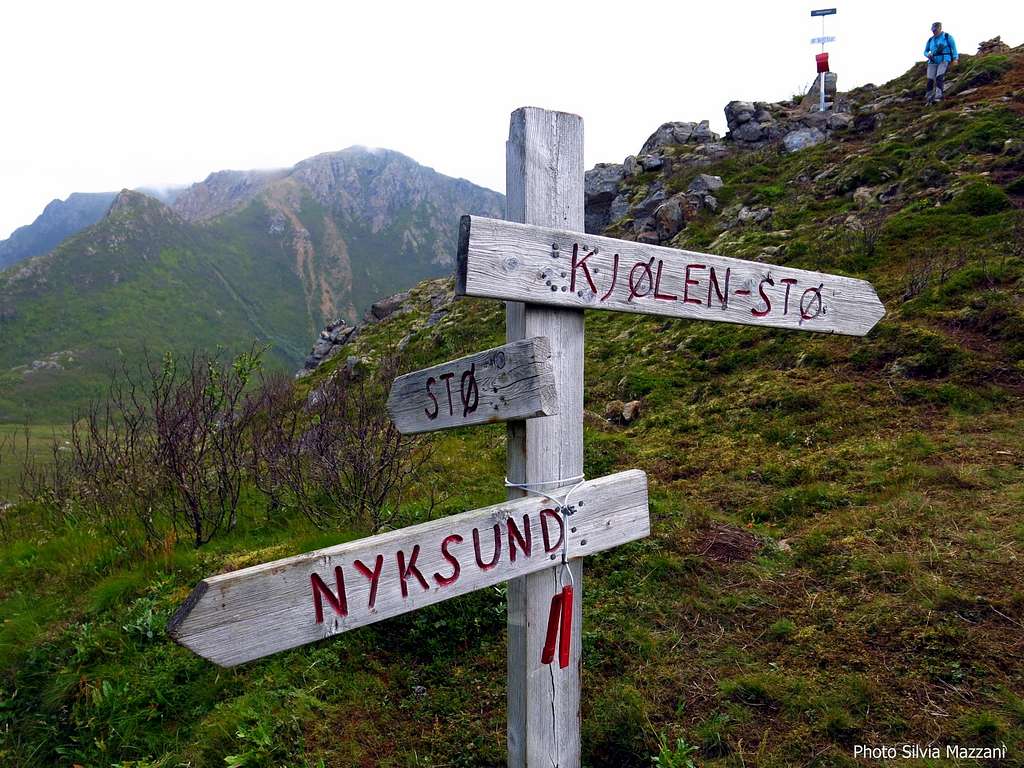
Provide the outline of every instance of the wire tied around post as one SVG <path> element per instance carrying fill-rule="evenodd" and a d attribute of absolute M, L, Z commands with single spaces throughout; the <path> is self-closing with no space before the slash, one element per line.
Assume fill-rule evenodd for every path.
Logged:
<path fill-rule="evenodd" d="M 570 503 L 572 495 L 586 482 L 583 474 L 570 478 L 557 480 L 528 483 L 514 483 L 505 478 L 505 487 L 516 488 L 523 491 L 549 500 L 553 503 L 562 525 L 562 566 L 559 573 L 559 585 L 563 580 L 562 574 L 568 573 L 569 583 L 562 586 L 552 599 L 541 659 L 541 664 L 551 664 L 554 659 L 557 641 L 559 665 L 563 670 L 570 665 L 574 590 L 575 586 L 571 568 L 568 565 L 567 548 L 570 529 L 568 519 L 576 510 Z M 553 486 L 564 487 L 573 484 L 564 494 L 550 493 L 539 489 L 538 486 Z"/>
<path fill-rule="evenodd" d="M 515 488 L 551 501 L 555 506 L 555 511 L 559 514 L 563 528 L 561 558 L 563 572 L 568 571 L 570 585 L 573 585 L 572 571 L 568 567 L 567 549 L 569 530 L 568 517 L 574 513 L 575 509 L 570 503 L 571 496 L 586 482 L 584 474 L 564 479 L 526 483 L 512 483 L 506 476 L 504 483 L 506 488 Z M 573 482 L 572 487 L 563 494 L 550 493 L 539 489 L 538 486 L 556 486 L 563 487 Z"/>

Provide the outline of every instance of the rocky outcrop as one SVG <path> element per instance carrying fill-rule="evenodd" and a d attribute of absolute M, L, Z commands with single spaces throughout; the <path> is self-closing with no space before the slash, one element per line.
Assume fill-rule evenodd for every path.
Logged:
<path fill-rule="evenodd" d="M 710 130 L 709 121 L 705 120 L 698 122 L 668 122 L 661 125 L 645 142 L 640 151 L 640 157 L 656 154 L 664 148 L 691 143 L 707 143 L 719 139 L 718 135 Z"/>
<path fill-rule="evenodd" d="M 807 93 L 803 98 L 800 104 L 801 108 L 808 110 L 817 110 L 820 103 L 820 77 L 815 77 Z M 836 104 L 837 90 L 837 73 L 833 72 L 825 73 L 825 90 L 826 110 L 831 105 Z"/>
<path fill-rule="evenodd" d="M 422 310 L 429 308 L 430 312 L 426 319 L 419 322 L 420 327 L 430 328 L 442 321 L 448 314 L 454 297 L 446 280 L 425 283 L 427 302 L 424 306 L 423 293 L 414 296 L 412 291 L 404 291 L 374 302 L 366 313 L 361 324 L 353 325 L 342 319 L 332 321 L 323 329 L 305 361 L 302 369 L 296 373 L 296 379 L 308 375 L 325 362 L 336 357 L 359 337 L 364 328 L 413 311 L 418 308 Z M 347 355 L 346 366 L 350 368 L 360 360 L 359 356 Z M 409 336 L 398 343 L 398 351 L 405 349 Z"/>
<path fill-rule="evenodd" d="M 243 171 L 226 170 L 212 173 L 203 181 L 194 184 L 177 195 L 172 208 L 187 221 L 204 221 L 241 206 L 255 198 L 268 184 L 287 175 L 288 170 L 264 170 Z"/>
<path fill-rule="evenodd" d="M 604 418 L 610 423 L 624 426 L 629 424 L 636 420 L 641 415 L 642 409 L 642 401 L 638 400 L 626 402 L 619 400 L 613 400 L 606 403 Z"/>
<path fill-rule="evenodd" d="M 610 222 L 610 209 L 618 194 L 619 187 L 625 176 L 624 164 L 599 163 L 592 169 L 586 171 L 584 181 L 585 217 L 585 232 L 590 233 L 600 233 Z M 635 173 L 635 158 L 626 158 Z"/>
<path fill-rule="evenodd" d="M 873 130 L 881 123 L 882 117 L 877 111 L 877 105 L 869 106 L 865 114 L 852 114 L 850 100 L 837 92 L 837 76 L 835 72 L 826 74 L 826 112 L 819 112 L 819 81 L 816 77 L 807 94 L 799 101 L 769 103 L 761 102 L 731 101 L 725 108 L 725 115 L 729 131 L 725 138 L 740 148 L 757 149 L 780 140 L 785 151 L 796 152 L 824 141 L 834 133 L 851 132 L 864 132 Z M 865 86 L 862 90 L 867 93 L 875 86 Z"/>
<path fill-rule="evenodd" d="M 301 377 L 316 369 L 319 365 L 335 356 L 356 334 L 356 328 L 339 319 L 331 322 L 321 331 L 320 336 L 305 361 L 303 369 L 296 376 Z"/>
<path fill-rule="evenodd" d="M 996 36 L 995 38 L 979 43 L 977 55 L 1000 54 L 1006 54 L 1011 50 L 1010 46 L 1005 43 L 1001 40 L 1001 36 Z"/>
<path fill-rule="evenodd" d="M 668 174 L 680 163 L 700 164 L 718 159 L 729 151 L 720 143 L 720 137 L 710 129 L 708 120 L 696 122 L 668 122 L 661 125 L 644 143 L 638 155 L 630 155 L 620 164 L 601 163 L 585 173 L 585 230 L 589 233 L 599 233 L 631 212 L 635 219 L 634 230 L 640 240 L 652 241 L 658 228 L 654 220 L 657 208 L 667 202 L 667 196 L 660 185 L 654 185 L 643 199 L 631 206 L 630 197 L 624 190 L 625 183 L 639 174 L 653 172 Z M 661 215 L 662 220 L 675 220 L 679 201 L 669 205 Z"/>

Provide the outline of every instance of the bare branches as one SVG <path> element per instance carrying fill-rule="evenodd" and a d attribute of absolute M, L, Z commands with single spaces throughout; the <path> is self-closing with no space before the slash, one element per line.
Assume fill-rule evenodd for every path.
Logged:
<path fill-rule="evenodd" d="M 425 440 L 399 434 L 386 411 L 387 391 L 398 370 L 398 358 L 388 357 L 371 371 L 343 368 L 312 394 L 304 405 L 283 393 L 280 383 L 268 382 L 263 391 L 266 420 L 254 432 L 254 443 L 259 464 L 259 487 L 279 503 L 287 499 L 320 527 L 357 523 L 379 531 L 391 525 L 405 496 L 431 456 Z"/>
<path fill-rule="evenodd" d="M 246 487 L 254 487 L 265 496 L 270 514 L 297 508 L 319 527 L 356 526 L 378 531 L 393 523 L 405 497 L 430 457 L 424 440 L 400 435 L 386 411 L 387 393 L 399 365 L 391 356 L 375 367 L 344 368 L 307 398 L 301 397 L 293 380 L 281 374 L 261 375 L 261 351 L 255 348 L 233 359 L 197 352 L 187 357 L 148 357 L 136 370 L 123 367 L 112 378 L 106 394 L 73 419 L 67 440 L 54 438 L 49 461 L 35 459 L 26 437 L 21 493 L 39 501 L 65 519 L 81 516 L 125 544 L 140 535 L 152 543 L 186 537 L 197 547 L 238 524 L 240 499 Z M 259 387 L 250 386 L 260 373 Z"/>

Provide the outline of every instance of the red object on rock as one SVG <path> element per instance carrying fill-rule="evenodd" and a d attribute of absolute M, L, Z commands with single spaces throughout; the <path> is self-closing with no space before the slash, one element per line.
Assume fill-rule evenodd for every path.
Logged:
<path fill-rule="evenodd" d="M 829 66 L 829 56 L 828 52 L 823 52 L 815 55 L 817 70 L 818 73 L 825 73 L 830 71 Z"/>

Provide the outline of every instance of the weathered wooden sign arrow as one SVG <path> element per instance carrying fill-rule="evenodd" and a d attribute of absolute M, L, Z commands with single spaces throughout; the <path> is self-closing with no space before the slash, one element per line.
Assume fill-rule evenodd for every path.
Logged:
<path fill-rule="evenodd" d="M 405 434 L 418 433 L 471 425 L 547 416 L 557 414 L 557 397 L 548 338 L 534 337 L 481 352 L 397 378 L 392 387 L 387 406 L 392 419 L 399 431 Z"/>
<path fill-rule="evenodd" d="M 649 517 L 646 475 L 637 469 L 585 482 L 571 496 L 572 514 L 565 523 L 552 502 L 536 497 L 522 498 L 352 542 L 208 578 L 198 585 L 168 624 L 168 632 L 176 641 L 218 665 L 228 667 L 317 640 L 556 565 L 565 546 L 568 558 L 579 558 L 649 535 Z"/>
<path fill-rule="evenodd" d="M 585 234 L 466 215 L 460 225 L 456 292 L 461 295 L 510 300 L 580 309 L 602 309 L 860 336 L 866 334 L 886 312 L 872 285 L 863 280 Z"/>

